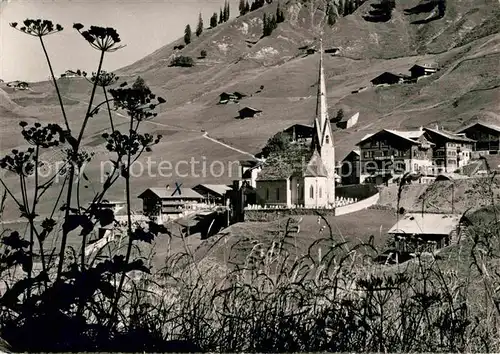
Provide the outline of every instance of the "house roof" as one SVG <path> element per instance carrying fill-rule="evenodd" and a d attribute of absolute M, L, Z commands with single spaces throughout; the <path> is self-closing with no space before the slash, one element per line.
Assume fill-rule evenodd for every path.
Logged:
<path fill-rule="evenodd" d="M 500 133 L 500 127 L 495 125 L 482 122 L 477 122 L 470 124 L 465 126 L 465 127 L 460 128 L 456 133 L 461 133 L 468 129 L 477 125 L 482 125 L 480 126 L 486 127 L 492 130 L 496 131 Z"/>
<path fill-rule="evenodd" d="M 145 194 L 149 192 L 150 193 L 155 194 L 158 198 L 163 199 L 203 199 L 204 197 L 200 194 L 190 188 L 182 188 L 182 187 L 178 190 L 174 187 L 168 189 L 166 188 L 149 188 L 138 196 L 138 198 L 144 198 Z M 178 193 L 180 189 L 180 194 Z"/>
<path fill-rule="evenodd" d="M 312 155 L 311 158 L 308 163 L 304 168 L 302 172 L 302 176 L 305 177 L 327 177 L 327 173 L 326 169 L 318 152 L 315 150 Z"/>
<path fill-rule="evenodd" d="M 344 158 L 343 161 L 347 159 L 351 154 L 355 154 L 359 156 L 361 155 L 361 153 L 360 149 L 355 149 L 351 150 Z"/>
<path fill-rule="evenodd" d="M 439 66 L 438 65 L 436 62 L 421 62 L 413 65 L 410 69 L 410 70 L 416 67 L 420 67 L 428 69 L 438 69 Z"/>
<path fill-rule="evenodd" d="M 466 137 L 458 135 L 454 133 L 439 129 L 440 130 L 428 128 L 424 128 L 424 130 L 441 136 L 451 141 L 472 142 L 470 143 L 475 142 L 475 141 Z"/>
<path fill-rule="evenodd" d="M 200 184 L 196 186 L 193 188 L 197 188 L 200 187 L 212 192 L 213 193 L 222 196 L 228 191 L 233 189 L 229 186 L 224 184 Z"/>
<path fill-rule="evenodd" d="M 420 142 L 413 139 L 418 139 L 418 138 L 423 135 L 424 132 L 422 130 L 410 131 L 399 131 L 388 129 L 384 129 L 376 133 L 370 134 L 365 135 L 356 145 L 358 145 L 374 136 L 383 132 L 388 132 L 391 134 L 395 135 L 412 143 L 413 144 L 417 144 L 419 146 Z"/>
<path fill-rule="evenodd" d="M 463 174 L 455 173 L 441 173 L 443 174 L 439 174 L 436 178 L 435 181 L 441 181 L 446 180 L 450 181 L 455 180 L 467 179 L 470 177 L 468 176 Z"/>
<path fill-rule="evenodd" d="M 240 110 L 239 111 L 239 112 L 247 110 L 252 111 L 256 113 L 262 112 L 263 111 L 250 107 L 245 107 Z"/>
<path fill-rule="evenodd" d="M 370 81 L 374 81 L 379 78 L 386 76 L 391 76 L 401 78 L 409 78 L 410 76 L 400 73 L 396 74 L 389 72 L 384 72 L 373 79 Z"/>
<path fill-rule="evenodd" d="M 449 235 L 458 225 L 462 215 L 453 214 L 411 213 L 407 214 L 389 230 L 389 234 L 425 235 L 423 234 Z"/>

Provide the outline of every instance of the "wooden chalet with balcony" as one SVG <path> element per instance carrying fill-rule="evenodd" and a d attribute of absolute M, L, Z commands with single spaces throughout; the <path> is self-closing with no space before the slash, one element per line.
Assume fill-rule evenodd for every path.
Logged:
<path fill-rule="evenodd" d="M 147 216 L 156 217 L 160 220 L 164 221 L 182 216 L 184 211 L 197 209 L 197 206 L 204 206 L 205 197 L 190 188 L 169 188 L 167 185 L 167 188 L 149 188 L 138 196 L 138 198 L 143 200 L 143 213 Z"/>
<path fill-rule="evenodd" d="M 374 183 L 378 184 L 387 183 L 394 181 L 408 172 L 425 175 L 433 173 L 432 160 L 432 147 L 434 144 L 425 138 L 423 127 L 415 131 L 400 131 L 384 129 L 374 134 L 369 134 L 356 144 L 360 149 L 360 183 Z"/>
<path fill-rule="evenodd" d="M 433 163 L 435 167 L 436 173 L 451 173 L 468 164 L 472 156 L 473 145 L 475 141 L 466 137 L 462 134 L 457 134 L 441 129 L 437 126 L 434 128 L 424 128 L 426 138 L 435 144 L 433 148 Z"/>
<path fill-rule="evenodd" d="M 473 157 L 478 157 L 482 155 L 495 154 L 499 154 L 500 148 L 500 127 L 495 125 L 481 122 L 476 122 L 460 129 L 455 133 L 461 134 L 465 134 L 466 137 L 471 139 L 475 141 L 474 148 L 475 156 Z"/>

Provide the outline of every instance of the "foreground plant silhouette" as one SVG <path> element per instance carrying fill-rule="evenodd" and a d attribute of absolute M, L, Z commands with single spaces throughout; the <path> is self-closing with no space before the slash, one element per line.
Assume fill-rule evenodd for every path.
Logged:
<path fill-rule="evenodd" d="M 0 160 L 0 166 L 20 183 L 16 190 L 0 177 L 4 190 L 0 200 L 0 213 L 8 201 L 15 203 L 27 225 L 27 232 L 23 235 L 20 230 L 4 230 L 1 235 L 0 274 L 6 285 L 0 294 L 0 335 L 17 351 L 95 351 L 146 352 L 175 351 L 251 352 L 327 351 L 336 352 L 434 352 L 499 352 L 500 290 L 498 200 L 493 189 L 494 175 L 482 180 L 472 190 L 490 202 L 490 208 L 471 215 L 471 224 L 464 232 L 464 242 L 435 255 L 417 255 L 411 262 L 391 267 L 382 267 L 373 261 L 378 255 L 371 238 L 367 244 L 351 245 L 319 214 L 317 221 L 318 232 L 323 235 L 305 251 L 297 248 L 302 219 L 290 219 L 267 239 L 262 235 L 238 237 L 221 233 L 213 238 L 212 248 L 224 247 L 224 259 L 215 262 L 209 257 L 201 259 L 184 243 L 185 251 L 167 255 L 164 268 L 152 275 L 142 254 L 134 251 L 161 234 L 169 235 L 169 230 L 150 221 L 139 223 L 132 218 L 129 168 L 133 162 L 159 142 L 160 136 L 140 133 L 141 122 L 155 116 L 154 109 L 166 100 L 154 95 L 141 79 L 115 87 L 116 77 L 102 71 L 104 54 L 119 49 L 120 38 L 114 29 L 95 27 L 83 32 L 83 25 L 75 24 L 75 28 L 101 55 L 97 70 L 89 80 L 93 87 L 89 105 L 78 131 L 67 121 L 55 76 L 53 80 L 61 105 L 62 124 L 20 123 L 21 134 L 31 147 L 23 151 L 14 150 Z M 96 118 L 101 106 L 107 108 L 110 130 L 102 135 L 114 167 L 88 206 L 82 206 L 79 199 L 80 183 L 87 178 L 82 169 L 93 156 L 82 149 L 82 138 L 91 118 Z M 120 178 L 125 182 L 127 221 L 118 223 L 112 211 L 99 208 L 109 190 Z M 65 164 L 51 176 L 42 177 L 39 172 L 41 151 L 59 149 L 65 152 Z M 45 20 L 27 20 L 19 31 L 40 37 L 62 31 L 62 27 Z M 41 221 L 36 219 L 41 201 L 56 187 L 60 190 L 50 213 Z M 122 110 L 129 117 L 127 133 L 118 130 L 113 122 L 113 110 Z M 116 238 L 109 235 L 90 245 L 89 239 L 100 226 L 112 227 Z M 405 175 L 398 191 L 398 213 L 404 214 L 399 202 L 411 176 Z M 47 251 L 46 242 L 61 234 L 61 240 L 54 251 Z M 68 237 L 80 237 L 81 246 L 78 251 L 67 246 Z M 103 88 L 105 101 L 93 105 L 97 87 Z M 56 184 L 59 174 L 64 176 L 62 185 Z M 242 257 L 239 248 L 248 250 Z"/>
<path fill-rule="evenodd" d="M 54 25 L 51 21 L 27 19 L 22 27 L 12 22 L 12 27 L 24 33 L 39 38 L 47 61 L 61 108 L 63 127 L 56 122 L 45 125 L 38 123 L 31 126 L 24 122 L 20 123 L 23 137 L 32 147 L 24 151 L 14 151 L 0 160 L 0 167 L 19 177 L 20 197 L 1 179 L 6 192 L 17 205 L 29 228 L 29 240 L 25 240 L 17 231 L 5 232 L 2 239 L 4 251 L 0 259 L 2 275 L 19 265 L 27 275 L 11 281 L 1 299 L 2 311 L 2 336 L 17 350 L 41 351 L 86 350 L 108 347 L 122 322 L 119 308 L 123 300 L 125 279 L 131 271 L 149 272 L 142 259 L 132 259 L 132 245 L 142 241 L 150 242 L 160 229 L 140 225 L 131 218 L 130 166 L 146 151 L 150 150 L 162 137 L 139 133 L 142 120 L 156 116 L 155 108 L 166 100 L 154 95 L 144 84 L 131 86 L 124 82 L 119 87 L 108 90 L 112 98 L 108 99 L 106 88 L 116 82 L 116 77 L 101 70 L 105 54 L 122 49 L 120 37 L 115 29 L 92 26 L 86 31 L 81 23 L 73 26 L 92 47 L 100 52 L 98 67 L 91 80 L 93 85 L 87 110 L 80 128 L 74 130 L 67 118 L 57 80 L 44 44 L 43 37 L 64 30 L 59 24 Z M 93 156 L 82 148 L 82 140 L 90 120 L 103 104 L 107 106 L 110 122 L 110 133 L 103 134 L 114 168 L 88 206 L 82 206 L 80 200 L 81 177 L 87 178 L 83 169 Z M 101 263 L 87 257 L 88 236 L 97 231 L 97 226 L 116 223 L 113 213 L 98 207 L 111 187 L 120 178 L 124 179 L 126 190 L 128 221 L 123 229 L 117 229 L 126 240 L 127 247 L 124 255 L 119 249 Z M 64 165 L 51 176 L 42 178 L 39 171 L 42 167 L 40 158 L 42 150 L 61 149 L 65 155 Z M 50 215 L 40 224 L 36 223 L 37 209 L 45 193 L 51 188 L 60 188 L 59 196 Z M 117 109 L 124 110 L 129 118 L 129 128 L 126 134 L 114 129 L 110 103 Z M 54 232 L 62 235 L 57 258 L 45 254 L 44 243 Z M 81 236 L 79 257 L 68 257 L 67 239 L 71 235 Z M 104 89 L 105 101 L 93 106 L 98 86 Z M 56 218 L 59 198 L 66 201 L 60 209 L 64 214 L 62 218 Z M 63 185 L 57 186 L 55 182 L 61 173 L 65 175 Z M 38 244 L 38 255 L 34 250 L 35 240 Z M 59 330 L 50 327 L 49 323 L 59 326 Z M 41 262 L 41 270 L 33 267 Z M 28 332 L 31 340 L 26 341 Z M 76 193 L 76 203 L 72 197 Z"/>

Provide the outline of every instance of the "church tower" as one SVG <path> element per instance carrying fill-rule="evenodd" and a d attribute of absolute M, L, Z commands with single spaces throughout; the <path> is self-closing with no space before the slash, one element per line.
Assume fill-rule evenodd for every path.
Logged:
<path fill-rule="evenodd" d="M 312 149 L 318 151 L 319 154 L 327 172 L 328 183 L 327 187 L 328 199 L 328 203 L 332 206 L 335 202 L 335 150 L 330 120 L 328 114 L 328 110 L 326 98 L 326 84 L 324 75 L 323 60 L 323 50 L 322 39 L 320 39 L 320 51 L 319 74 L 319 78 L 317 95 L 316 112 L 314 122 L 314 136 L 312 142 Z"/>

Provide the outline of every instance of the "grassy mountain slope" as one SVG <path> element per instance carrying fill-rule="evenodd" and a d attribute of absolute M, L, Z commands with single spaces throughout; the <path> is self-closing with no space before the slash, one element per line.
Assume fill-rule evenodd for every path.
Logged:
<path fill-rule="evenodd" d="M 337 56 L 325 55 L 328 98 L 331 115 L 341 107 L 347 115 L 360 112 L 359 124 L 347 130 L 335 132 L 337 160 L 343 158 L 361 137 L 382 128 L 412 128 L 437 122 L 451 129 L 477 118 L 500 123 L 499 91 L 500 7 L 497 0 L 449 1 L 444 18 L 423 24 L 410 23 L 427 18 L 433 13 L 405 15 L 404 10 L 418 5 L 418 0 L 398 1 L 391 20 L 385 23 L 367 22 L 363 18 L 378 1 L 368 0 L 351 15 L 339 19 L 332 28 L 325 23 L 326 2 L 322 0 L 291 0 L 282 4 L 286 20 L 268 37 L 261 38 L 263 14 L 276 12 L 276 2 L 211 29 L 207 29 L 182 50 L 174 50 L 183 40 L 171 43 L 133 64 L 116 72 L 121 78 L 129 81 L 140 74 L 155 93 L 167 98 L 167 103 L 161 106 L 158 117 L 143 126 L 143 130 L 165 135 L 163 142 L 141 160 L 178 162 L 191 159 L 222 162 L 227 166 L 233 160 L 249 157 L 202 137 L 202 128 L 212 137 L 244 151 L 257 153 L 271 135 L 295 123 L 311 123 L 314 116 L 319 55 L 305 55 L 304 46 L 317 46 L 321 32 L 325 49 L 337 47 L 341 50 Z M 32 83 L 32 91 L 8 92 L 10 99 L 28 115 L 44 121 L 62 121 L 52 83 Z M 434 59 L 442 68 L 440 72 L 415 84 L 376 88 L 370 87 L 370 80 L 385 71 L 406 73 L 414 63 Z M 78 127 L 87 108 L 90 86 L 83 78 L 59 79 L 72 127 Z M 105 149 L 99 136 L 108 126 L 107 114 L 103 112 L 93 117 L 86 134 L 85 147 L 98 155 L 87 168 L 87 176 L 98 184 L 102 162 L 106 161 Z M 176 180 L 184 181 L 185 185 L 206 182 L 228 183 L 232 178 L 227 167 L 222 177 L 207 170 L 205 174 L 166 177 L 142 175 L 135 180 L 133 187 L 138 193 L 148 186 L 163 186 Z M 239 91 L 249 95 L 238 104 L 217 105 L 219 94 L 224 91 Z M 235 118 L 242 106 L 250 106 L 264 110 L 262 116 L 244 121 Z M 186 55 L 195 58 L 195 66 L 190 68 L 168 67 L 174 55 Z M 2 132 L 0 136 L 2 152 L 21 143 Z M 123 198 L 123 187 L 118 186 L 109 193 L 111 198 Z M 92 185 L 81 193 L 84 198 L 92 196 Z M 7 118 L 13 110 L 7 106 L 1 115 Z M 355 94 L 350 92 L 366 85 L 368 90 Z M 209 54 L 205 59 L 198 59 L 202 49 Z M 127 120 L 116 116 L 121 128 Z M 13 129 L 6 134 L 13 136 Z"/>

